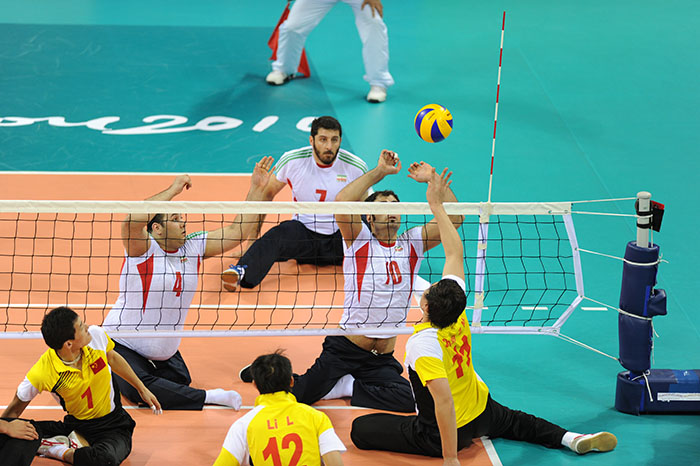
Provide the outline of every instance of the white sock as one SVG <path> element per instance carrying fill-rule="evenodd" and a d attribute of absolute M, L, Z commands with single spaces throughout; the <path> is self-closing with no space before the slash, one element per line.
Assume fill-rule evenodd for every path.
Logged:
<path fill-rule="evenodd" d="M 573 450 L 572 445 L 573 440 L 583 434 L 567 431 L 564 435 L 561 442 L 563 446 Z"/>
<path fill-rule="evenodd" d="M 241 407 L 242 403 L 242 398 L 236 391 L 230 390 L 224 390 L 219 388 L 217 389 L 206 390 L 205 404 L 214 404 L 231 407 L 238 411 Z"/>
<path fill-rule="evenodd" d="M 70 449 L 65 445 L 56 445 L 51 447 L 47 451 L 46 456 L 63 461 L 65 453 Z"/>
<path fill-rule="evenodd" d="M 354 381 L 355 381 L 354 377 L 350 374 L 346 374 L 337 381 L 335 385 L 325 396 L 321 398 L 322 400 L 342 398 L 343 397 L 351 397 L 353 393 Z"/>

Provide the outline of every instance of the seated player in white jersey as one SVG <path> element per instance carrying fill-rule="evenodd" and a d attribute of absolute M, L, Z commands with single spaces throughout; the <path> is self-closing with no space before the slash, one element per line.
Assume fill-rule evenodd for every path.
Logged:
<path fill-rule="evenodd" d="M 178 330 L 182 328 L 198 285 L 201 260 L 229 251 L 243 241 L 257 228 L 258 215 L 238 215 L 231 224 L 220 229 L 186 234 L 185 217 L 179 214 L 131 214 L 122 222 L 122 239 L 126 252 L 120 280 L 120 294 L 115 304 L 105 319 L 103 326 L 107 331 L 153 330 Z M 201 410 L 204 404 L 216 404 L 240 409 L 241 396 L 233 390 L 214 389 L 206 390 L 191 387 L 190 373 L 179 351 L 180 338 L 121 338 L 115 336 L 116 349 L 130 364 L 138 376 L 160 400 L 164 409 Z M 273 157 L 263 157 L 255 166 L 246 200 L 260 200 L 264 186 L 268 183 Z M 169 188 L 147 200 L 168 201 L 192 185 L 189 175 L 180 175 Z M 139 396 L 127 383 L 117 377 L 120 389 L 126 398 L 137 403 Z"/>
<path fill-rule="evenodd" d="M 368 171 L 367 166 L 363 160 L 340 147 L 342 140 L 342 127 L 334 117 L 322 116 L 312 122 L 308 146 L 286 152 L 277 163 L 263 194 L 263 200 L 271 201 L 287 184 L 292 191 L 294 202 L 332 202 L 341 189 Z M 294 259 L 300 264 L 309 264 L 320 266 L 342 264 L 343 256 L 342 239 L 332 214 L 298 214 L 291 220 L 284 221 L 272 228 L 251 245 L 236 265 L 232 265 L 222 273 L 223 288 L 234 292 L 238 287 L 251 288 L 258 286 L 275 262 L 282 262 Z"/>
<path fill-rule="evenodd" d="M 339 466 L 343 464 L 341 454 L 346 448 L 335 432 L 327 415 L 307 405 L 297 402 L 290 389 L 294 382 L 290 360 L 279 352 L 258 356 L 251 366 L 253 380 L 260 394 L 255 401 L 255 407 L 248 413 L 236 421 L 229 430 L 220 453 L 213 466 L 233 466 L 259 464 L 320 466 L 322 462 L 326 466 Z"/>
<path fill-rule="evenodd" d="M 565 446 L 580 454 L 592 451 L 610 451 L 616 446 L 617 441 L 614 435 L 607 432 L 583 435 L 570 432 L 543 419 L 502 406 L 491 398 L 488 388 L 475 372 L 472 358 L 471 333 L 465 311 L 466 301 L 462 243 L 458 233 L 445 212 L 443 201 L 452 197 L 447 194 L 450 175 L 445 168 L 441 175 L 433 173 L 429 182 L 426 196 L 438 224 L 446 257 L 442 279 L 428 288 L 421 298 L 422 320 L 416 325 L 406 347 L 406 363 L 418 410 L 416 416 L 402 416 L 378 413 L 356 418 L 352 425 L 351 439 L 358 448 L 391 451 L 444 458 L 444 465 L 459 465 L 457 451 L 469 446 L 474 438 L 484 436 L 526 441 L 554 448 Z"/>
<path fill-rule="evenodd" d="M 63 421 L 34 421 L 38 435 L 42 437 L 41 446 L 37 445 L 39 454 L 79 466 L 84 465 L 94 466 L 119 465 L 130 453 L 135 422 L 122 407 L 119 391 L 114 380 L 116 373 L 133 386 L 143 401 L 157 414 L 161 412 L 161 407 L 157 399 L 138 378 L 125 360 L 114 349 L 114 344 L 102 328 L 95 326 L 86 326 L 74 311 L 66 307 L 59 307 L 46 314 L 41 325 L 42 336 L 49 347 L 29 371 L 19 386 L 13 399 L 2 416 L 12 418 L 18 417 L 39 393 L 45 391 L 51 392 L 67 413 Z M 1 456 L 0 463 L 4 465 L 16 464 L 11 457 Z"/>
<path fill-rule="evenodd" d="M 399 235 L 401 220 L 399 215 L 368 215 L 368 226 L 363 223 L 360 215 L 338 215 L 336 217 L 345 245 L 344 275 L 345 283 L 344 311 L 340 324 L 344 329 L 367 329 L 365 335 L 329 336 L 325 338 L 322 353 L 304 375 L 297 377 L 292 391 L 300 402 L 311 404 L 321 399 L 351 397 L 351 405 L 402 412 L 415 412 L 415 404 L 409 381 L 402 377 L 403 368 L 393 355 L 396 337 L 389 335 L 373 335 L 372 330 L 404 327 L 411 300 L 412 291 L 424 252 L 440 244 L 439 232 L 435 220 L 410 229 Z M 388 175 L 399 173 L 401 166 L 398 156 L 393 152 L 384 150 L 376 167 L 346 187 L 337 197 L 336 201 L 358 201 L 374 185 Z M 408 176 L 419 182 L 427 182 L 432 167 L 422 162 L 411 164 Z M 392 191 L 377 191 L 365 200 L 371 202 L 398 202 L 398 196 Z M 251 379 L 245 368 L 240 374 L 244 381 Z M 463 221 L 459 215 L 452 219 L 457 226 Z M 454 202 L 457 198 L 449 191 L 449 200 Z"/>

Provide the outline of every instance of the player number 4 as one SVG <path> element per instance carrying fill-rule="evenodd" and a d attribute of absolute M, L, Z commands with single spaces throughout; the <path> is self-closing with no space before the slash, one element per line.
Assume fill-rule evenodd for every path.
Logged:
<path fill-rule="evenodd" d="M 173 290 L 176 294 L 176 298 L 180 296 L 182 292 L 182 277 L 181 272 L 177 271 L 176 274 L 176 278 Z"/>
<path fill-rule="evenodd" d="M 289 449 L 292 443 L 294 446 L 294 451 L 289 462 L 289 466 L 297 466 L 303 450 L 303 446 L 301 438 L 298 433 L 289 433 L 282 438 L 282 449 Z M 264 460 L 271 457 L 274 466 L 284 466 L 281 459 L 276 437 L 270 437 L 267 445 L 263 451 Z"/>

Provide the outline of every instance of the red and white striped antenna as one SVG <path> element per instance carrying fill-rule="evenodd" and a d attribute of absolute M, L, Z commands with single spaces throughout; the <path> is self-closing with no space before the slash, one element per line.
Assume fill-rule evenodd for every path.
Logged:
<path fill-rule="evenodd" d="M 500 86 L 502 55 L 504 38 L 505 20 L 506 11 L 503 12 L 502 29 L 500 47 L 499 65 L 498 74 L 497 89 L 495 109 L 494 126 L 492 149 L 490 173 L 488 197 L 488 202 L 491 202 L 493 175 L 493 170 L 495 153 L 496 131 Z"/>

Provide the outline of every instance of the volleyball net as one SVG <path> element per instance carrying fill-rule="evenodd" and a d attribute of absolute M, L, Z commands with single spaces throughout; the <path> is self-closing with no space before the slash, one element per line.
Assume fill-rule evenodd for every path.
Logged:
<path fill-rule="evenodd" d="M 433 218 L 427 203 L 324 203 L 236 202 L 0 201 L 0 338 L 40 338 L 39 328 L 44 314 L 53 307 L 68 306 L 76 310 L 86 323 L 100 325 L 117 300 L 125 255 L 120 228 L 127 213 L 185 213 L 187 232 L 212 231 L 227 225 L 240 213 L 265 214 L 261 234 L 296 214 L 401 214 L 402 231 L 427 223 Z M 465 216 L 458 230 L 463 242 L 468 307 L 466 311 L 475 333 L 556 333 L 584 296 L 582 273 L 570 202 L 546 203 L 445 203 L 448 214 Z M 246 243 L 233 250 L 202 262 L 190 309 L 174 320 L 109 333 L 124 336 L 235 336 L 368 333 L 368 329 L 341 329 L 345 279 L 342 266 L 299 265 L 294 261 L 276 263 L 259 286 L 230 293 L 222 289 L 220 274 L 243 253 Z M 411 333 L 410 326 L 420 320 L 419 297 L 428 285 L 441 279 L 444 254 L 441 245 L 427 251 L 413 284 L 413 296 L 404 321 L 381 322 L 383 332 L 394 334 Z M 389 270 L 369 270 L 370 278 L 383 281 Z"/>

